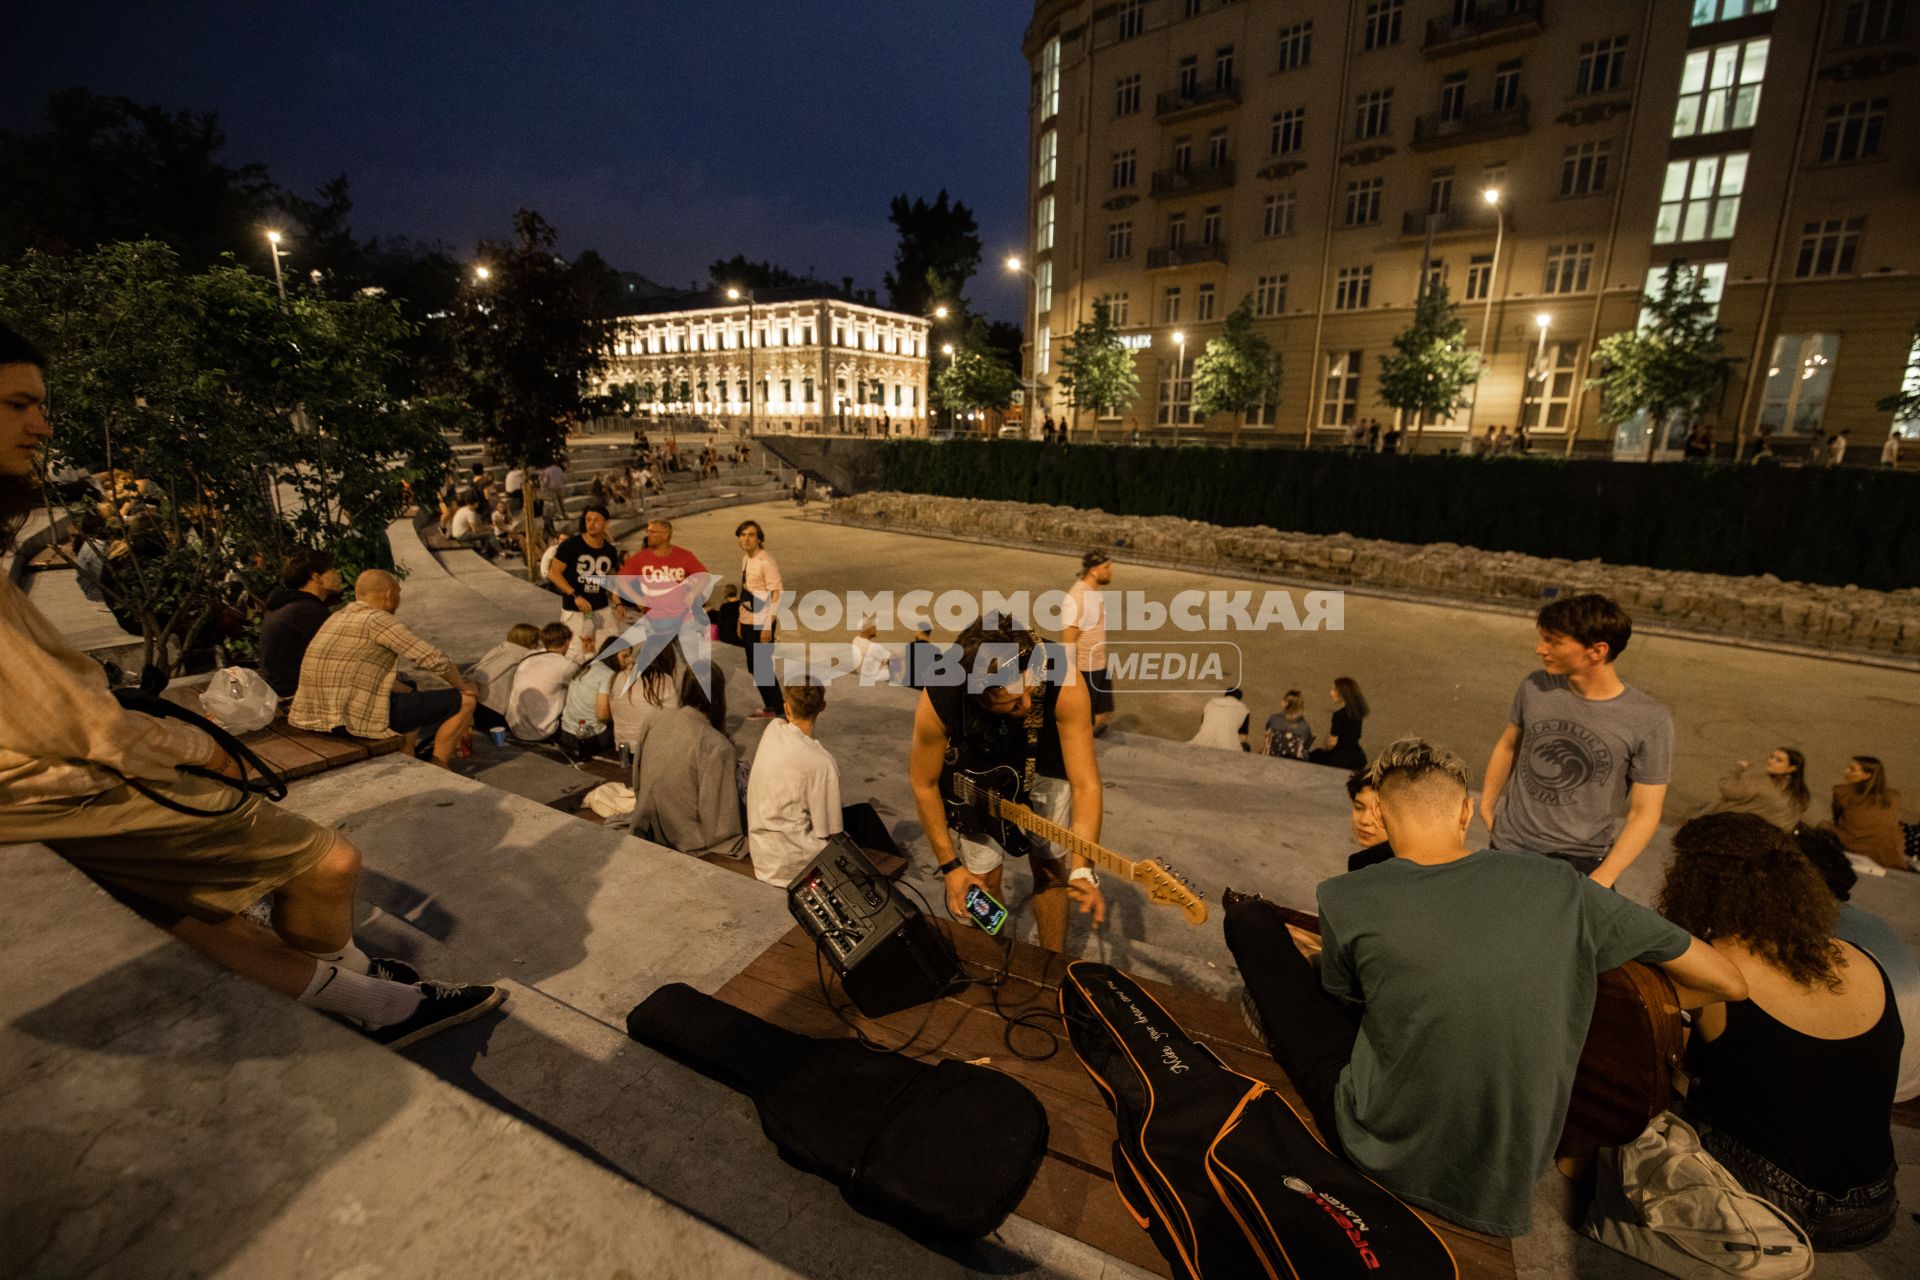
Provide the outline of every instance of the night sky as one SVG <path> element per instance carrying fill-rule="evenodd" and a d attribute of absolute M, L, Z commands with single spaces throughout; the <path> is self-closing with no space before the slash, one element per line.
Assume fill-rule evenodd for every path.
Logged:
<path fill-rule="evenodd" d="M 12 19 L 0 128 L 37 130 L 48 92 L 71 85 L 173 109 L 218 110 L 228 138 L 228 163 L 263 162 L 278 182 L 306 194 L 339 171 L 350 176 L 356 235 L 414 236 L 466 254 L 480 236 L 507 236 L 515 207 L 535 207 L 559 228 L 563 253 L 595 247 L 611 264 L 677 287 L 705 277 L 708 262 L 740 252 L 834 281 L 851 274 L 861 286 L 880 288 L 895 245 L 886 205 L 895 193 L 932 197 L 942 185 L 977 211 L 984 262 L 968 293 L 977 306 L 1006 319 L 1019 314 L 1021 291 L 997 266 L 1022 244 L 1028 72 L 1018 49 L 1032 0 L 688 0 L 684 3 L 421 3 L 154 3 L 150 0 L 43 0 L 21 6 Z"/>

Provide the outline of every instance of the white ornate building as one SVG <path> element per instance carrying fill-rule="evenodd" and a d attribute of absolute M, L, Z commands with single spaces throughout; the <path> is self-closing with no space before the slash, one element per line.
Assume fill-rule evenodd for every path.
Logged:
<path fill-rule="evenodd" d="M 756 431 L 797 432 L 875 431 L 884 422 L 891 434 L 926 435 L 928 392 L 928 320 L 874 306 L 871 293 L 854 295 L 823 285 L 758 290 L 731 300 L 720 290 L 660 300 L 645 312 L 618 317 L 613 351 L 600 390 L 625 384 L 636 388 L 642 414 L 660 417 L 689 415 L 734 429 L 751 424 Z"/>

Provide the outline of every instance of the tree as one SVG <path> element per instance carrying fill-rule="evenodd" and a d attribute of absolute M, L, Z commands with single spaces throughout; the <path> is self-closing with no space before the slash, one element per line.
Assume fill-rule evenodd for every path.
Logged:
<path fill-rule="evenodd" d="M 1920 421 L 1920 323 L 1915 323 L 1908 363 L 1905 369 L 1901 388 L 1876 402 L 1876 409 L 1893 414 L 1895 429 Z"/>
<path fill-rule="evenodd" d="M 952 200 L 943 188 L 931 204 L 921 197 L 910 202 L 905 195 L 896 196 L 890 204 L 890 218 L 899 236 L 894 269 L 884 277 L 892 308 L 909 314 L 922 316 L 931 312 L 934 297 L 958 299 L 979 265 L 982 246 L 973 212 L 963 202 Z M 937 278 L 938 284 L 930 283 L 929 272 Z"/>
<path fill-rule="evenodd" d="M 1062 346 L 1056 383 L 1073 409 L 1093 409 L 1097 416 L 1116 415 L 1137 398 L 1139 380 L 1132 351 L 1122 343 L 1117 328 L 1113 325 L 1109 305 L 1103 300 L 1095 300 L 1092 319 L 1079 325 Z"/>
<path fill-rule="evenodd" d="M 121 625 L 142 636 L 151 675 L 178 668 L 217 623 L 235 624 L 239 587 L 265 588 L 293 546 L 332 551 L 347 571 L 391 564 L 385 528 L 404 508 L 408 485 L 423 485 L 443 473 L 449 456 L 441 430 L 451 419 L 446 405 L 392 394 L 408 326 L 392 301 L 365 296 L 336 301 L 298 292 L 283 306 L 270 279 L 227 263 L 192 274 L 168 245 L 140 241 L 61 257 L 30 251 L 14 267 L 0 267 L 0 311 L 31 327 L 52 356 L 58 396 L 53 465 L 106 473 L 119 527 L 107 531 L 114 549 L 101 585 Z"/>
<path fill-rule="evenodd" d="M 730 259 L 715 260 L 709 267 L 710 282 L 717 290 L 732 287 L 759 289 L 799 286 L 809 283 L 807 279 L 770 262 L 750 262 L 741 254 L 736 254 Z"/>
<path fill-rule="evenodd" d="M 1283 369 L 1281 356 L 1254 325 L 1251 297 L 1244 299 L 1228 317 L 1221 336 L 1209 340 L 1193 366 L 1192 410 L 1203 418 L 1222 411 L 1234 414 L 1233 440 L 1236 444 L 1242 414 L 1277 400 Z"/>
<path fill-rule="evenodd" d="M 1019 385 L 1016 374 L 990 340 L 986 323 L 975 316 L 956 346 L 955 354 L 935 380 L 934 400 L 942 407 L 955 411 L 978 411 L 1004 410 L 1011 405 L 1014 392 Z"/>
<path fill-rule="evenodd" d="M 1650 422 L 1649 461 L 1654 456 L 1660 430 L 1686 432 L 1718 406 L 1734 362 L 1723 353 L 1713 305 L 1705 299 L 1702 275 L 1677 258 L 1666 268 L 1657 294 L 1642 296 L 1645 318 L 1638 330 L 1613 334 L 1599 343 L 1594 356 L 1601 371 L 1586 384 L 1601 391 L 1600 417 L 1614 428 L 1645 412 Z"/>
<path fill-rule="evenodd" d="M 537 213 L 523 208 L 514 215 L 516 238 L 512 243 L 481 241 L 477 259 L 488 268 L 486 278 L 469 278 L 457 296 L 453 318 L 456 358 L 466 402 L 474 414 L 466 435 L 493 445 L 501 456 L 523 465 L 544 466 L 563 449 L 571 421 L 588 411 L 588 380 L 604 368 L 611 341 L 611 324 L 596 316 L 587 282 L 552 251 L 557 232 Z"/>
<path fill-rule="evenodd" d="M 1415 417 L 1415 447 L 1428 419 L 1447 419 L 1466 403 L 1466 389 L 1477 381 L 1481 373 L 1479 357 L 1466 349 L 1464 321 L 1460 321 L 1445 284 L 1435 283 L 1422 290 L 1410 325 L 1392 340 L 1393 353 L 1380 357 L 1380 400 L 1406 416 Z"/>

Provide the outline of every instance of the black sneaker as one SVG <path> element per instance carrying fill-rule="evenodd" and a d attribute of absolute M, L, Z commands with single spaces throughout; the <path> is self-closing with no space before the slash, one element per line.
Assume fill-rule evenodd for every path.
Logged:
<path fill-rule="evenodd" d="M 368 977 L 410 985 L 417 985 L 421 980 L 419 973 L 410 965 L 396 958 L 386 957 L 373 957 L 369 959 Z"/>
<path fill-rule="evenodd" d="M 503 1003 L 508 993 L 503 987 L 487 985 L 458 985 L 432 981 L 424 981 L 417 984 L 423 992 L 423 1000 L 414 1014 L 400 1022 L 383 1027 L 369 1029 L 364 1033 L 377 1043 L 395 1049 L 405 1047 L 446 1029 L 471 1021 Z"/>

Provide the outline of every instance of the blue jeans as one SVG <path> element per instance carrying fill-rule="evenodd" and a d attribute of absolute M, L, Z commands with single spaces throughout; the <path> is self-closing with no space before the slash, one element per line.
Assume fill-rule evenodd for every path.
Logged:
<path fill-rule="evenodd" d="M 1796 1178 L 1736 1140 L 1696 1118 L 1687 1117 L 1700 1136 L 1703 1147 L 1748 1190 L 1775 1205 L 1805 1230 L 1816 1253 L 1858 1250 L 1880 1241 L 1891 1231 L 1897 1216 L 1896 1165 L 1878 1180 L 1837 1196 L 1807 1187 Z"/>

